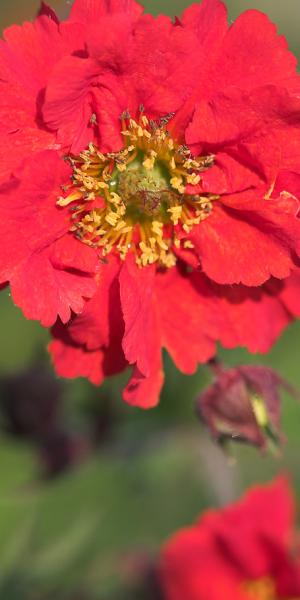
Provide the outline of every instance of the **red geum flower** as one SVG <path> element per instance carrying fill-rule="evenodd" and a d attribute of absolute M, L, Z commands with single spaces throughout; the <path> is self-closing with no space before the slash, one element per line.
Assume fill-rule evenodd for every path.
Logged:
<path fill-rule="evenodd" d="M 135 365 L 133 377 L 125 397 L 132 403 L 154 405 L 162 380 L 159 348 L 166 346 L 180 369 L 192 373 L 198 362 L 207 360 L 214 354 L 214 341 L 219 338 L 227 345 L 246 344 L 251 348 L 266 348 L 290 319 L 277 293 L 270 293 L 270 277 L 285 280 L 295 268 L 300 248 L 300 222 L 298 218 L 300 137 L 300 79 L 296 72 L 296 61 L 266 16 L 257 11 L 247 11 L 229 28 L 225 6 L 218 0 L 203 0 L 202 5 L 192 5 L 174 24 L 168 17 L 143 15 L 142 7 L 132 0 L 75 0 L 68 20 L 62 24 L 45 5 L 35 23 L 9 29 L 0 50 L 1 85 L 5 99 L 2 136 L 4 173 L 2 192 L 0 282 L 10 282 L 13 298 L 29 318 L 38 318 L 47 326 L 58 316 L 66 323 L 72 313 L 81 313 L 86 299 L 99 292 L 86 310 L 67 330 L 54 333 L 61 339 L 53 347 L 60 372 L 88 374 L 95 381 L 129 363 Z M 246 324 L 246 307 L 251 306 L 261 324 L 263 312 L 268 312 L 267 323 L 275 322 L 275 329 L 264 341 L 260 331 L 252 332 Z M 80 324 L 94 315 L 91 340 Z M 262 290 L 244 290 L 240 285 L 265 286 Z M 74 362 L 66 347 L 77 353 Z M 241 308 L 239 316 L 233 307 L 235 301 Z M 101 316 L 96 315 L 101 306 L 106 308 Z M 115 313 L 120 327 L 112 323 Z M 114 307 L 110 297 L 119 297 Z M 224 304 L 225 316 L 218 312 Z"/>
<path fill-rule="evenodd" d="M 294 509 L 293 499 L 286 480 L 282 478 L 269 485 L 258 487 L 249 491 L 244 498 L 232 505 L 219 510 L 211 510 L 205 513 L 194 526 L 178 532 L 163 548 L 159 568 L 160 579 L 165 600 L 226 600 L 297 600 L 300 596 L 300 558 L 293 529 Z"/>

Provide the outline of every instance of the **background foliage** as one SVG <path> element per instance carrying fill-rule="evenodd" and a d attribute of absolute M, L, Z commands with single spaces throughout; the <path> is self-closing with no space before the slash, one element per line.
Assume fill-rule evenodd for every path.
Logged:
<path fill-rule="evenodd" d="M 49 399 L 48 378 L 52 376 L 46 351 L 48 335 L 39 325 L 25 320 L 18 309 L 13 306 L 8 291 L 0 294 L 0 425 L 2 429 L 0 441 L 0 598 L 7 600 L 120 600 L 151 597 L 151 592 L 140 587 L 146 564 L 157 552 L 161 543 L 173 530 L 193 521 L 202 508 L 230 501 L 250 484 L 269 479 L 280 470 L 288 470 L 300 495 L 299 451 L 300 447 L 300 407 L 295 401 L 284 399 L 283 427 L 288 440 L 281 457 L 262 457 L 250 448 L 233 448 L 231 461 L 211 443 L 194 416 L 194 398 L 208 380 L 208 374 L 203 367 L 191 378 L 177 372 L 170 360 L 166 357 L 166 383 L 159 407 L 147 413 L 121 404 L 120 392 L 124 378 L 114 378 L 99 390 L 84 381 L 62 382 L 60 390 Z M 299 349 L 300 324 L 296 323 L 288 329 L 268 356 L 250 356 L 243 350 L 226 352 L 220 349 L 220 354 L 227 363 L 263 362 L 274 367 L 300 389 Z M 267 12 L 279 25 L 280 31 L 286 35 L 292 50 L 300 55 L 299 30 L 300 0 L 232 0 L 228 2 L 231 19 L 247 8 L 258 8 Z M 0 26 L 33 18 L 39 3 L 31 0 L 11 0 L 0 5 Z M 184 0 L 145 0 L 147 11 L 178 14 L 188 3 Z M 46 402 L 55 405 L 54 427 L 45 433 L 43 408 Z M 33 365 L 46 370 L 45 380 L 36 377 L 36 370 L 27 374 L 26 385 L 15 383 L 25 370 L 32 369 Z M 68 11 L 67 3 L 53 0 L 52 4 L 62 16 Z M 7 407 L 14 406 L 14 414 Z"/>

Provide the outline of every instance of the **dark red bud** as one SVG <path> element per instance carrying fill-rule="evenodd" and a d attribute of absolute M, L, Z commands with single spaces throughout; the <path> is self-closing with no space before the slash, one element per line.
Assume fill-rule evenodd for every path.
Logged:
<path fill-rule="evenodd" d="M 280 423 L 281 409 L 281 389 L 283 388 L 295 397 L 299 397 L 296 391 L 277 373 L 272 369 L 262 366 L 242 366 L 229 369 L 225 369 L 214 362 L 212 365 L 215 376 L 215 380 L 200 396 L 197 402 L 197 410 L 201 419 L 209 429 L 214 439 L 220 442 L 230 439 L 245 442 L 264 449 L 268 446 L 278 447 L 283 441 Z"/>

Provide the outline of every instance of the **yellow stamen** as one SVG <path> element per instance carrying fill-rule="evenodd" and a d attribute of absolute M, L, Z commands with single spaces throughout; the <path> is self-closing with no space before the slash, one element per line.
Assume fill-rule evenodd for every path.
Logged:
<path fill-rule="evenodd" d="M 62 207 L 64 207 L 78 199 L 82 198 L 83 194 L 79 191 L 75 191 L 64 198 L 65 197 L 60 197 L 57 202 L 58 205 Z"/>
<path fill-rule="evenodd" d="M 197 185 L 200 181 L 200 175 L 195 173 L 193 173 L 187 176 L 187 183 L 188 183 L 192 185 Z"/>
<path fill-rule="evenodd" d="M 137 265 L 143 267 L 155 263 L 161 267 L 172 268 L 176 262 L 174 248 L 193 248 L 192 242 L 181 235 L 176 235 L 177 229 L 188 234 L 193 227 L 209 216 L 212 209 L 212 202 L 219 197 L 208 194 L 191 196 L 185 193 L 186 186 L 199 185 L 201 172 L 213 164 L 213 156 L 193 158 L 187 147 L 178 145 L 169 135 L 166 129 L 170 116 L 166 117 L 158 123 L 152 123 L 142 112 L 138 121 L 131 119 L 127 111 L 121 117 L 122 134 L 124 138 L 124 146 L 120 151 L 102 154 L 93 143 L 77 157 L 70 157 L 70 163 L 73 169 L 73 183 L 61 189 L 66 192 L 66 197 L 61 196 L 56 203 L 62 208 L 77 203 L 70 207 L 72 224 L 70 229 L 78 239 L 90 246 L 100 248 L 103 256 L 115 250 L 123 261 L 129 252 L 134 252 Z M 101 198 L 100 207 L 90 207 L 90 202 L 94 202 Z"/>
<path fill-rule="evenodd" d="M 194 248 L 194 244 L 189 240 L 185 240 L 183 243 L 183 247 L 186 249 L 192 249 Z"/>

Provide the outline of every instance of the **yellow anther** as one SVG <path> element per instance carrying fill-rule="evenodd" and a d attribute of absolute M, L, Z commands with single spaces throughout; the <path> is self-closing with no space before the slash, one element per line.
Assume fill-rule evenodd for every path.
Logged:
<path fill-rule="evenodd" d="M 118 222 L 115 227 L 115 231 L 120 231 L 121 229 L 123 234 L 124 231 L 123 230 L 126 226 L 127 225 L 126 221 L 122 220 Z"/>
<path fill-rule="evenodd" d="M 151 156 L 149 156 L 142 163 L 144 167 L 148 170 L 149 170 L 153 169 L 155 162 L 155 157 Z"/>
<path fill-rule="evenodd" d="M 174 224 L 174 225 L 178 225 L 178 223 L 181 217 L 182 213 L 182 206 L 178 205 L 168 209 L 167 212 L 171 214 L 171 219 Z"/>
<path fill-rule="evenodd" d="M 152 250 L 151 248 L 146 246 L 145 242 L 141 241 L 139 244 L 139 246 L 143 253 L 148 254 L 152 254 Z"/>
<path fill-rule="evenodd" d="M 127 168 L 125 163 L 117 163 L 117 165 L 116 165 L 119 172 L 123 172 L 126 171 L 126 167 Z"/>
<path fill-rule="evenodd" d="M 199 164 L 196 160 L 192 159 L 188 159 L 183 163 L 183 167 L 188 170 L 189 169 L 199 169 L 200 165 Z"/>
<path fill-rule="evenodd" d="M 152 224 L 151 228 L 153 232 L 154 233 L 159 236 L 162 236 L 163 224 L 161 222 L 157 221 L 153 221 Z"/>
<path fill-rule="evenodd" d="M 155 237 L 150 237 L 149 240 L 150 246 L 154 251 L 156 244 L 157 241 Z"/>
<path fill-rule="evenodd" d="M 164 239 L 158 238 L 157 241 L 158 246 L 162 249 L 164 250 L 168 250 L 168 245 L 167 243 L 162 240 Z"/>
<path fill-rule="evenodd" d="M 125 215 L 126 211 L 126 206 L 124 204 L 120 205 L 117 209 L 117 212 L 119 216 L 121 216 Z"/>
<path fill-rule="evenodd" d="M 108 187 L 109 187 L 107 183 L 103 181 L 99 181 L 97 185 L 98 188 L 101 189 L 108 189 Z"/>
<path fill-rule="evenodd" d="M 191 173 L 193 174 L 188 174 L 186 178 L 187 182 L 188 183 L 192 185 L 197 185 L 200 181 L 200 175 L 195 173 Z"/>
<path fill-rule="evenodd" d="M 194 244 L 189 240 L 185 240 L 183 244 L 184 248 L 188 249 L 192 249 L 194 248 Z"/>
<path fill-rule="evenodd" d="M 143 241 L 139 243 L 139 247 L 142 253 L 140 259 L 141 257 L 141 262 L 144 267 L 148 264 L 153 264 L 157 259 L 157 254 L 149 247 Z"/>
<path fill-rule="evenodd" d="M 180 193 L 183 194 L 185 191 L 185 187 L 183 184 L 183 182 L 182 177 L 179 177 L 175 176 L 170 179 L 170 183 L 172 187 Z"/>
<path fill-rule="evenodd" d="M 111 212 L 105 216 L 105 220 L 111 225 L 114 227 L 115 227 L 119 219 L 119 217 L 117 213 Z"/>
<path fill-rule="evenodd" d="M 117 193 L 113 192 L 111 192 L 110 195 L 110 200 L 113 204 L 118 205 L 121 203 L 121 198 Z"/>
<path fill-rule="evenodd" d="M 175 266 L 176 262 L 176 258 L 172 253 L 168 253 L 165 257 L 164 259 L 164 263 L 166 267 L 170 268 L 174 266 Z"/>
<path fill-rule="evenodd" d="M 91 216 L 93 221 L 96 225 L 99 225 L 100 224 L 102 219 L 101 220 L 101 215 L 96 213 L 96 211 L 93 211 Z"/>

